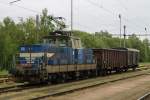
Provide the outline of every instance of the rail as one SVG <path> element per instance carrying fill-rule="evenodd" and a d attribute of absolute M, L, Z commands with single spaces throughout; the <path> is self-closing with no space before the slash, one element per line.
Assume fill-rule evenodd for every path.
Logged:
<path fill-rule="evenodd" d="M 143 70 L 138 70 L 134 72 L 128 71 L 127 73 L 119 74 L 110 75 L 106 77 L 99 77 L 92 79 L 84 80 L 68 83 L 61 84 L 54 86 L 56 85 L 45 85 L 39 88 L 39 86 L 28 86 L 30 85 L 22 86 L 24 85 L 20 86 L 16 86 L 9 88 L 8 87 L 0 89 L 0 94 L 3 95 L 3 94 L 5 95 L 5 93 L 10 93 L 3 97 L 7 97 L 7 95 L 11 95 L 11 91 L 12 92 L 17 94 L 21 92 L 21 93 L 22 93 L 24 94 L 21 94 L 26 96 L 27 95 L 23 93 L 24 90 L 29 92 L 29 94 L 32 94 L 32 97 L 30 97 L 28 94 L 28 98 L 30 98 L 32 100 L 34 100 L 46 98 L 51 96 L 60 95 L 67 93 L 84 89 L 96 86 L 103 84 L 110 83 L 108 82 L 113 82 L 121 80 L 130 78 L 142 75 L 148 75 L 148 74 L 150 71 L 150 70 L 149 70 L 141 69 Z M 37 95 L 35 96 L 36 93 L 40 94 L 37 97 Z M 20 96 L 18 95 L 17 95 L 18 97 Z M 21 91 L 19 92 L 17 91 Z M 33 91 L 35 92 L 32 92 Z"/>
<path fill-rule="evenodd" d="M 136 100 L 150 100 L 150 92 L 146 94 L 138 99 Z"/>
<path fill-rule="evenodd" d="M 122 80 L 131 78 L 140 76 L 144 75 L 148 75 L 144 72 L 142 73 L 131 75 L 124 76 L 108 80 L 106 79 L 105 81 L 105 79 L 100 81 L 88 83 L 86 85 L 86 83 L 82 85 L 83 84 L 72 86 L 74 87 L 69 87 L 68 85 L 68 88 L 60 88 L 57 90 L 56 88 L 56 90 L 52 92 L 47 94 L 47 95 L 40 96 L 38 97 L 34 97 L 31 99 L 29 100 L 39 100 L 50 97 L 51 96 L 57 96 L 62 95 L 67 93 L 71 93 L 77 91 L 89 88 L 92 88 L 100 85 L 105 84 L 112 82 L 114 82 Z M 144 98 L 143 100 L 145 100 Z"/>
<path fill-rule="evenodd" d="M 0 83 L 4 83 L 8 82 L 13 81 L 13 79 L 11 75 L 0 75 Z"/>

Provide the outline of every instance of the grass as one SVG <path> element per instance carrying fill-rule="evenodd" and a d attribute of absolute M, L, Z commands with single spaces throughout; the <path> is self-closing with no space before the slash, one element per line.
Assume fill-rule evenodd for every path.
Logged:
<path fill-rule="evenodd" d="M 8 75 L 8 71 L 6 70 L 0 70 L 0 75 Z"/>
<path fill-rule="evenodd" d="M 139 65 L 144 65 L 142 66 L 146 65 L 150 65 L 150 62 L 143 62 L 139 63 Z"/>

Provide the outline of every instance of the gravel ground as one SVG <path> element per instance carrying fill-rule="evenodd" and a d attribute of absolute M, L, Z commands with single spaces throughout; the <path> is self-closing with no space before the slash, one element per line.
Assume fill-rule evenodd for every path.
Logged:
<path fill-rule="evenodd" d="M 137 98 L 141 97 L 141 96 L 150 91 L 150 75 L 143 75 L 145 76 L 140 76 L 136 77 L 115 82 L 102 85 L 92 88 L 86 89 L 79 91 L 78 91 L 68 94 L 60 96 L 50 97 L 44 100 L 137 100 Z"/>

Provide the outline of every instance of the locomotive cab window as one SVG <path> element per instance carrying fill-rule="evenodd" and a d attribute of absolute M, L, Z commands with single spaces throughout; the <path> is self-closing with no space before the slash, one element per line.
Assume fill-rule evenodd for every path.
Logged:
<path fill-rule="evenodd" d="M 43 44 L 50 44 L 52 46 L 60 47 L 64 47 L 69 46 L 70 43 L 69 42 L 67 38 L 62 38 L 57 37 L 53 38 L 45 38 L 43 42 L 45 43 Z"/>
<path fill-rule="evenodd" d="M 50 45 L 55 46 L 56 42 L 56 40 L 52 39 L 45 39 L 43 40 L 44 44 L 52 44 Z"/>
<path fill-rule="evenodd" d="M 66 39 L 59 39 L 58 42 L 60 43 L 58 43 L 60 47 L 63 47 L 68 46 L 68 40 Z"/>

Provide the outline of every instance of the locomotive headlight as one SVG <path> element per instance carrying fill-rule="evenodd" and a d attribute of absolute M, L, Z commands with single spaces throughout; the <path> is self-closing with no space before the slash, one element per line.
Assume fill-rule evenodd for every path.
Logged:
<path fill-rule="evenodd" d="M 50 58 L 56 53 L 47 53 L 47 57 Z"/>

